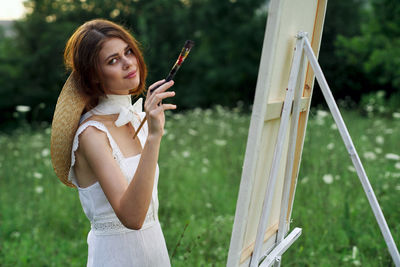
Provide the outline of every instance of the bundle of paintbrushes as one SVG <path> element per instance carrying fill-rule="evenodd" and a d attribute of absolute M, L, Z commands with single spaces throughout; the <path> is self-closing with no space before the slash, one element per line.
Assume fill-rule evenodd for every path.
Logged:
<path fill-rule="evenodd" d="M 182 64 L 188 55 L 191 49 L 194 45 L 194 41 L 188 40 L 187 40 L 184 45 L 178 58 L 174 65 L 170 71 L 164 82 L 156 86 L 150 90 L 150 93 L 152 93 L 158 88 L 164 84 L 172 80 Z M 137 129 L 133 138 L 135 138 L 147 119 L 147 117 L 145 117 Z"/>

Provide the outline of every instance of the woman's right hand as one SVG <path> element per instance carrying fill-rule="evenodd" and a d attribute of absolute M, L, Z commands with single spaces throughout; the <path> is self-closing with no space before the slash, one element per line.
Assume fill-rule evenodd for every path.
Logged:
<path fill-rule="evenodd" d="M 162 104 L 162 100 L 175 96 L 175 91 L 170 91 L 166 92 L 166 90 L 173 86 L 174 81 L 170 81 L 162 85 L 155 90 L 151 94 L 151 89 L 163 83 L 166 80 L 160 80 L 150 86 L 148 90 L 144 107 L 146 114 L 149 132 L 149 136 L 153 136 L 161 138 L 164 132 L 165 118 L 164 111 L 167 110 L 176 109 L 176 105 L 170 104 Z"/>

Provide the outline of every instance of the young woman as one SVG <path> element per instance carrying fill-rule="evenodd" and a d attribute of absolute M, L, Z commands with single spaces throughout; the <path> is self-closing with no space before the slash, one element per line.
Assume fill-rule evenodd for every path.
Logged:
<path fill-rule="evenodd" d="M 67 43 L 64 56 L 66 65 L 72 72 L 62 90 L 57 103 L 52 126 L 51 148 L 52 160 L 55 171 L 60 180 L 69 186 L 77 187 L 82 207 L 91 224 L 91 229 L 88 235 L 88 259 L 87 266 L 171 266 L 163 234 L 157 216 L 158 207 L 157 186 L 159 171 L 157 164 L 160 146 L 165 122 L 164 111 L 177 108 L 174 104 L 162 104 L 163 99 L 173 97 L 175 93 L 167 90 L 173 85 L 173 81 L 166 83 L 150 94 L 148 90 L 143 113 L 141 98 L 132 106 L 131 95 L 138 96 L 144 92 L 147 70 L 136 40 L 121 26 L 109 21 L 97 19 L 85 23 L 76 30 Z M 147 121 L 134 139 L 135 132 L 146 115 Z M 158 81 L 152 85 L 149 89 L 162 83 Z"/>

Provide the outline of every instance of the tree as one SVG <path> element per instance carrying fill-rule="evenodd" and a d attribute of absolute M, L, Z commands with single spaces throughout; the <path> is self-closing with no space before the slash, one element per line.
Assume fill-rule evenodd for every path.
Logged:
<path fill-rule="evenodd" d="M 359 98 L 358 96 L 363 86 L 362 80 L 359 68 L 349 64 L 340 55 L 345 48 L 337 45 L 337 38 L 350 38 L 359 35 L 361 31 L 361 26 L 366 15 L 362 11 L 366 4 L 366 0 L 350 0 L 348 1 L 328 1 L 319 56 L 319 62 L 333 93 L 336 98 L 342 99 L 350 96 L 356 102 Z M 320 103 L 322 100 L 322 95 L 316 83 L 316 89 L 313 98 L 315 103 Z"/>
<path fill-rule="evenodd" d="M 385 91 L 387 96 L 392 96 L 400 101 L 400 5 L 400 1 L 382 0 L 371 0 L 371 5 L 366 6 L 365 12 L 368 19 L 363 23 L 360 35 L 349 37 L 340 36 L 337 41 L 337 56 L 351 69 L 357 69 L 359 73 L 358 82 L 363 85 L 360 89 L 363 93 L 381 90 Z"/>

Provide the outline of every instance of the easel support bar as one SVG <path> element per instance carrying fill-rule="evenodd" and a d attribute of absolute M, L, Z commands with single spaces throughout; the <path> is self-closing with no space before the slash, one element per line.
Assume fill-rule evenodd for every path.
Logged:
<path fill-rule="evenodd" d="M 274 248 L 262 262 L 259 267 L 268 267 L 280 260 L 282 254 L 298 239 L 302 232 L 302 228 L 295 228 L 290 234 L 279 243 L 279 245 Z"/>
<path fill-rule="evenodd" d="M 310 63 L 322 92 L 341 135 L 352 161 L 369 202 L 378 223 L 381 231 L 388 247 L 388 249 L 395 264 L 398 267 L 400 266 L 400 256 L 385 219 L 383 214 L 367 176 L 353 143 L 339 110 L 335 102 L 326 80 L 315 56 L 311 46 L 307 38 L 304 38 L 304 50 Z"/>
<path fill-rule="evenodd" d="M 250 267 L 255 267 L 259 266 L 260 256 L 262 253 L 263 236 L 268 222 L 272 203 L 273 193 L 279 169 L 280 160 L 282 153 L 282 149 L 285 139 L 292 106 L 300 68 L 301 64 L 302 52 L 297 52 L 294 57 L 290 74 L 287 95 L 286 93 L 285 101 L 283 106 L 281 122 L 279 128 L 277 142 L 274 149 L 273 159 L 269 178 L 267 184 L 267 188 L 262 208 L 260 221 L 258 226 L 254 249 L 250 263 Z M 302 51 L 304 44 L 303 39 L 296 43 L 296 51 Z"/>

